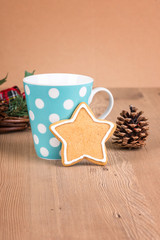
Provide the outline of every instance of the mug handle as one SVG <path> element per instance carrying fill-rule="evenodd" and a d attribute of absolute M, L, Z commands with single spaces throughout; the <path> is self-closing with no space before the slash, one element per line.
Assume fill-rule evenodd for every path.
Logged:
<path fill-rule="evenodd" d="M 105 119 L 111 111 L 113 107 L 114 103 L 114 99 L 113 96 L 109 90 L 105 88 L 101 87 L 98 87 L 93 89 L 89 98 L 89 104 L 91 103 L 93 98 L 96 93 L 102 91 L 106 92 L 109 96 L 109 104 L 107 108 L 103 114 L 98 118 L 101 119 Z"/>

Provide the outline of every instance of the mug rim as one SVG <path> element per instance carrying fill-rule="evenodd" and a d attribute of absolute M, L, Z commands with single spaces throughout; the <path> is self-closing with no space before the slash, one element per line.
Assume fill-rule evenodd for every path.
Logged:
<path fill-rule="evenodd" d="M 86 84 L 93 83 L 93 78 L 89 76 L 80 74 L 64 73 L 45 73 L 43 74 L 37 74 L 29 76 L 23 78 L 23 83 L 34 85 L 43 86 L 69 86 L 82 85 Z"/>

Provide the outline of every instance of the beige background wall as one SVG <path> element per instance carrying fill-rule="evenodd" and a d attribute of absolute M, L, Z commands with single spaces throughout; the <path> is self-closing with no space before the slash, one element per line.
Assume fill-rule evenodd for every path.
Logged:
<path fill-rule="evenodd" d="M 95 78 L 95 86 L 122 87 L 144 86 L 145 87 L 160 86 L 160 0 L 25 0 L 0 0 L 0 77 L 3 77 L 9 71 L 8 83 L 3 86 L 10 86 L 17 83 L 21 88 L 24 69 L 30 70 L 36 69 L 36 73 L 67 72 L 76 73 L 89 75 Z"/>

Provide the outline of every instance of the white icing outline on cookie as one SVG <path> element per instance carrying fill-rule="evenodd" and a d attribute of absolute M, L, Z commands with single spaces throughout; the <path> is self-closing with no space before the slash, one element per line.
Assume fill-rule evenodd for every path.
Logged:
<path fill-rule="evenodd" d="M 60 138 L 64 145 L 64 164 L 67 165 L 71 165 L 71 164 L 80 160 L 86 157 L 87 158 L 91 159 L 98 162 L 102 162 L 102 163 L 106 162 L 106 158 L 105 143 L 106 140 L 110 134 L 115 125 L 115 124 L 106 120 L 100 120 L 96 119 L 92 113 L 89 110 L 86 104 L 85 103 L 81 103 L 77 108 L 73 114 L 74 114 L 74 117 L 70 119 L 66 120 L 61 120 L 64 122 L 60 122 L 56 124 L 55 123 L 50 125 L 51 130 Z M 57 132 L 55 128 L 62 125 L 74 122 L 76 119 L 79 112 L 82 108 L 84 108 L 90 116 L 94 122 L 101 123 L 105 123 L 109 125 L 110 125 L 110 127 L 106 134 L 102 140 L 101 145 L 102 145 L 103 159 L 98 159 L 93 157 L 89 155 L 85 155 L 85 154 L 82 155 L 78 158 L 74 159 L 70 161 L 67 161 L 67 143 L 64 138 L 62 138 L 60 134 Z"/>

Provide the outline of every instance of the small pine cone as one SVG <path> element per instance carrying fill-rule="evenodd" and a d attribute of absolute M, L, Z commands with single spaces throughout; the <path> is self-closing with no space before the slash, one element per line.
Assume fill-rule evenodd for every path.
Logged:
<path fill-rule="evenodd" d="M 8 104 L 6 104 L 0 101 L 0 120 L 3 120 L 6 116 L 7 114 L 4 112 L 8 110 Z"/>
<path fill-rule="evenodd" d="M 121 112 L 119 117 L 117 117 L 117 121 L 116 122 L 117 126 L 116 130 L 113 135 L 114 135 L 113 140 L 112 138 L 112 143 L 116 144 L 123 148 L 131 148 L 129 149 L 135 148 L 139 148 L 145 145 L 146 139 L 148 135 L 148 131 L 149 129 L 147 120 L 149 120 L 147 118 L 143 116 L 143 112 L 141 111 L 137 111 L 139 110 L 131 105 L 130 106 L 130 112 L 124 110 Z"/>

